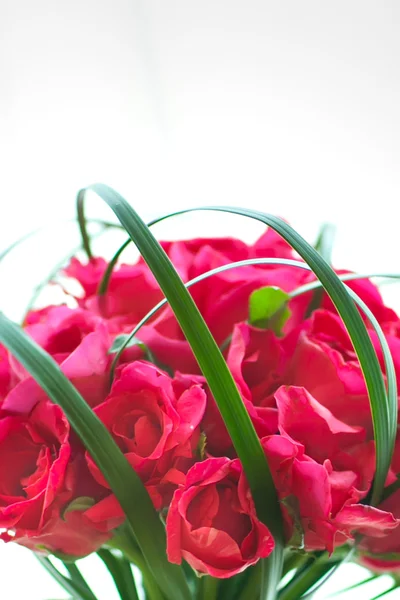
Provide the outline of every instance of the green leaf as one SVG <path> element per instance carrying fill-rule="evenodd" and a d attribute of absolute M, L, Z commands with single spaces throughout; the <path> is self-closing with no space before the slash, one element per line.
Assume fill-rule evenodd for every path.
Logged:
<path fill-rule="evenodd" d="M 96 600 L 96 598 L 93 594 L 87 587 L 83 586 L 76 582 L 61 574 L 51 562 L 49 559 L 38 554 L 35 555 L 37 559 L 48 572 L 63 588 L 67 593 L 71 594 L 74 600 Z"/>
<path fill-rule="evenodd" d="M 111 551 L 105 549 L 101 549 L 96 552 L 105 565 L 110 573 L 113 579 L 121 600 L 139 600 L 139 597 L 131 568 L 130 563 L 123 558 L 115 556 Z"/>
<path fill-rule="evenodd" d="M 331 265 L 331 257 L 336 229 L 335 226 L 329 223 L 325 223 L 321 228 L 317 241 L 316 240 L 315 248 L 327 263 Z M 311 301 L 306 313 L 306 317 L 308 317 L 316 310 L 320 307 L 323 296 L 323 289 L 322 287 L 315 290 Z"/>
<path fill-rule="evenodd" d="M 371 600 L 378 600 L 399 587 L 400 587 L 398 584 L 395 584 L 386 590 L 373 597 Z"/>
<path fill-rule="evenodd" d="M 263 329 L 271 329 L 278 335 L 282 335 L 282 329 L 291 314 L 287 304 L 290 299 L 289 295 L 277 287 L 264 287 L 254 291 L 250 296 L 249 301 L 249 320 L 250 324 Z"/>
<path fill-rule="evenodd" d="M 89 260 L 93 258 L 90 245 L 90 238 L 87 231 L 86 226 L 86 221 L 84 213 L 84 204 L 85 190 L 82 189 L 78 192 L 76 202 L 77 214 L 77 218 L 82 239 L 82 244 L 85 251 Z"/>
<path fill-rule="evenodd" d="M 115 354 L 119 357 L 125 349 L 135 346 L 138 346 L 142 351 L 146 360 L 152 363 L 168 373 L 170 376 L 174 376 L 169 366 L 159 361 L 149 347 L 140 340 L 134 336 L 131 336 L 127 334 L 122 334 L 117 336 L 114 341 L 108 352 L 110 354 Z M 114 367 L 111 370 L 111 384 L 114 376 Z"/>
<path fill-rule="evenodd" d="M 158 580 L 169 600 L 187 600 L 190 596 L 181 568 L 168 562 L 165 553 L 159 551 L 166 546 L 165 532 L 145 488 L 137 475 L 114 441 L 111 435 L 71 383 L 63 374 L 54 360 L 16 325 L 0 313 L 0 340 L 27 370 L 54 402 L 60 405 L 73 428 L 104 475 L 126 515 L 128 524 L 150 567 L 157 575 Z"/>
<path fill-rule="evenodd" d="M 354 584 L 347 587 L 339 590 L 330 595 L 329 598 L 334 597 L 341 594 L 346 593 L 368 583 L 377 579 L 381 575 L 375 574 L 371 576 Z"/>
<path fill-rule="evenodd" d="M 134 346 L 138 346 L 142 351 L 148 361 L 155 363 L 156 359 L 148 346 L 143 342 L 136 337 L 131 337 L 127 334 L 123 333 L 125 334 L 118 335 L 113 342 L 111 347 L 108 352 L 110 354 L 114 354 L 121 350 L 125 350 Z"/>
<path fill-rule="evenodd" d="M 299 501 L 297 497 L 293 495 L 290 495 L 281 500 L 281 502 L 285 507 L 289 515 L 292 519 L 293 523 L 293 531 L 290 540 L 287 541 L 286 548 L 304 549 L 304 532 L 301 521 L 300 514 L 300 510 Z"/>
<path fill-rule="evenodd" d="M 94 594 L 75 563 L 68 563 L 64 562 L 63 564 L 65 569 L 66 569 L 72 582 L 83 589 L 87 591 L 87 592 L 92 598 L 92 600 L 97 600 Z"/>
<path fill-rule="evenodd" d="M 332 253 L 336 231 L 336 227 L 330 223 L 326 223 L 322 225 L 322 226 L 315 244 L 315 248 L 317 252 L 321 255 L 324 260 L 330 264 L 331 262 Z"/>
<path fill-rule="evenodd" d="M 114 268 L 115 267 L 120 256 L 125 249 L 131 242 L 131 238 L 129 238 L 118 250 L 111 259 L 108 264 L 98 288 L 97 293 L 99 296 L 103 296 L 106 294 L 111 276 Z"/>
<path fill-rule="evenodd" d="M 156 278 L 168 301 L 191 347 L 218 406 L 237 453 L 242 463 L 254 500 L 258 516 L 269 528 L 274 536 L 278 554 L 283 550 L 283 534 L 282 519 L 275 489 L 265 455 L 251 420 L 229 370 L 217 345 L 190 295 L 169 259 L 148 228 L 124 198 L 106 185 L 96 184 L 89 187 L 96 193 L 111 207 L 137 247 Z"/>
<path fill-rule="evenodd" d="M 82 496 L 76 498 L 64 509 L 63 513 L 63 517 L 68 513 L 74 511 L 85 511 L 94 506 L 95 502 L 94 498 Z"/>

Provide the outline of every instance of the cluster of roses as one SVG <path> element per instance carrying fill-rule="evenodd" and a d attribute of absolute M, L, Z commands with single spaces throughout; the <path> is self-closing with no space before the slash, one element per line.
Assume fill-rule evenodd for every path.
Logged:
<path fill-rule="evenodd" d="M 74 308 L 53 305 L 27 314 L 24 330 L 54 358 L 63 372 L 102 421 L 143 482 L 157 510 L 166 518 L 168 558 L 176 564 L 186 559 L 197 571 L 217 577 L 230 577 L 272 552 L 275 543 L 268 529 L 257 517 L 244 473 L 214 401 L 170 308 L 164 309 L 139 331 L 140 343 L 124 350 L 110 390 L 111 348 L 116 337 L 127 333 L 163 297 L 156 281 L 141 258 L 135 265 L 121 265 L 113 271 L 106 296 L 99 302 L 97 290 L 107 265 L 103 259 L 95 258 L 85 264 L 74 258 L 64 272 L 79 282 L 83 291 Z M 309 272 L 288 266 L 257 265 L 226 270 L 192 287 L 191 292 L 217 343 L 224 348 L 224 355 L 266 453 L 282 507 L 287 544 L 307 550 L 332 550 L 361 533 L 365 537 L 361 547 L 376 568 L 386 564 L 379 555 L 391 553 L 391 567 L 400 567 L 400 490 L 376 508 L 365 503 L 374 477 L 375 450 L 368 397 L 362 373 L 345 328 L 326 294 L 320 297 L 320 306 L 308 316 L 311 293 L 300 295 L 289 302 L 290 315 L 280 333 L 248 324 L 249 295 L 261 287 L 276 286 L 288 293 L 314 278 Z M 91 553 L 109 540 L 125 518 L 103 475 L 76 437 L 60 407 L 54 405 L 19 363 L 0 346 L 0 526 L 3 541 L 14 541 L 31 548 L 77 557 Z M 253 246 L 228 238 L 162 243 L 184 282 L 231 261 L 264 257 L 295 258 L 290 247 L 270 229 Z M 388 339 L 397 372 L 400 377 L 400 320 L 392 310 L 385 307 L 377 288 L 367 279 L 348 283 L 376 315 Z M 387 484 L 392 484 L 400 470 L 400 445 L 396 450 Z M 371 337 L 384 370 L 379 343 L 371 329 Z"/>

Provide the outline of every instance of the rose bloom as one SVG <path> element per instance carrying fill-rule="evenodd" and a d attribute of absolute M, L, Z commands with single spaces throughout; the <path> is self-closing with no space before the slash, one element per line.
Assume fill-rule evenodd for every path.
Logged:
<path fill-rule="evenodd" d="M 81 306 L 108 319 L 113 330 L 127 331 L 143 317 L 163 296 L 150 271 L 141 258 L 135 265 L 121 265 L 113 271 L 107 293 L 99 305 L 97 290 L 106 267 L 105 261 L 95 258 L 85 265 L 74 258 L 65 271 L 68 276 L 76 278 L 82 286 L 85 295 L 78 300 Z M 238 268 L 221 273 L 192 287 L 190 292 L 218 343 L 222 343 L 231 332 L 233 324 L 247 318 L 249 295 L 260 287 L 271 285 L 279 286 L 288 291 L 297 287 L 306 281 L 309 275 L 306 271 L 290 267 L 277 265 L 262 266 L 258 265 Z M 162 242 L 163 247 L 185 282 L 213 268 L 244 259 L 264 257 L 296 257 L 289 245 L 271 229 L 252 245 L 231 238 L 199 239 L 176 242 Z M 161 362 L 176 365 L 180 371 L 199 372 L 196 363 L 171 310 L 166 308 L 152 321 L 153 331 L 142 329 L 139 337 L 147 344 Z M 308 298 L 302 296 L 291 304 L 295 324 L 302 318 L 308 303 Z M 181 359 L 185 361 L 184 366 L 178 364 Z"/>
<path fill-rule="evenodd" d="M 362 541 L 359 547 L 361 553 L 360 558 L 360 562 L 372 570 L 379 572 L 398 572 L 400 569 L 400 527 L 390 532 L 387 536 L 377 539 L 369 537 L 365 537 Z M 400 490 L 397 490 L 379 505 L 379 509 L 392 513 L 396 518 L 400 520 Z"/>
<path fill-rule="evenodd" d="M 69 424 L 61 409 L 47 400 L 38 403 L 28 416 L 11 415 L 0 418 L 0 527 L 13 531 L 16 539 L 21 536 L 31 537 L 38 534 L 54 516 L 59 514 L 61 504 L 69 500 L 70 494 L 65 482 L 66 472 L 71 452 L 69 441 Z"/>
<path fill-rule="evenodd" d="M 376 537 L 383 537 L 397 528 L 400 521 L 384 507 L 376 508 L 359 503 L 366 496 L 371 486 L 375 465 L 374 442 L 364 442 L 365 432 L 362 428 L 350 426 L 338 419 L 303 388 L 293 387 L 281 387 L 275 394 L 278 410 L 280 435 L 267 436 L 262 441 L 283 508 L 287 537 L 293 540 L 293 545 L 303 545 L 307 551 L 326 550 L 333 552 L 334 548 L 354 538 L 355 533 Z"/>
<path fill-rule="evenodd" d="M 167 518 L 167 553 L 169 561 L 178 564 L 184 559 L 198 572 L 221 578 L 227 578 L 239 573 L 262 558 L 266 557 L 274 550 L 274 541 L 268 528 L 258 520 L 251 495 L 239 461 L 226 458 L 211 458 L 193 465 L 187 474 L 185 483 L 174 494 Z"/>
<path fill-rule="evenodd" d="M 107 399 L 93 410 L 111 433 L 120 448 L 145 485 L 155 506 L 159 510 L 168 505 L 175 488 L 184 481 L 186 472 L 197 458 L 197 448 L 200 438 L 199 424 L 204 413 L 206 398 L 205 392 L 199 384 L 189 378 L 173 379 L 152 364 L 141 361 L 122 366 Z M 101 527 L 115 526 L 115 519 L 123 516 L 121 508 L 112 494 L 90 510 L 90 518 Z M 99 469 L 88 454 L 88 465 L 95 479 L 108 489 L 108 485 Z"/>

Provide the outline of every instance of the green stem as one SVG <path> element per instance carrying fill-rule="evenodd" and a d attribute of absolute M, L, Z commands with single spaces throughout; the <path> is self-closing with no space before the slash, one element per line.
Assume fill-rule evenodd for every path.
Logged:
<path fill-rule="evenodd" d="M 309 557 L 304 553 L 302 553 L 291 551 L 288 555 L 286 559 L 284 560 L 284 564 L 282 573 L 282 577 L 286 575 L 290 571 L 294 569 L 298 569 L 303 566 L 306 561 Z"/>
<path fill-rule="evenodd" d="M 82 239 L 82 244 L 85 251 L 90 262 L 93 257 L 91 250 L 90 243 L 90 238 L 87 232 L 86 225 L 86 221 L 84 213 L 84 204 L 85 192 L 82 188 L 78 193 L 76 202 L 77 212 L 77 218 Z"/>
<path fill-rule="evenodd" d="M 299 571 L 289 583 L 282 589 L 278 595 L 278 600 L 299 600 L 299 598 L 309 590 L 325 575 L 335 566 L 336 562 L 328 561 L 325 552 L 322 556 L 316 559 L 310 559 L 310 564 Z"/>
<path fill-rule="evenodd" d="M 47 571 L 67 593 L 72 595 L 75 600 L 97 600 L 93 593 L 88 591 L 86 587 L 84 587 L 61 574 L 55 566 L 51 562 L 47 557 L 42 556 L 36 553 L 35 555 L 37 559 Z"/>
<path fill-rule="evenodd" d="M 118 533 L 108 542 L 108 546 L 120 550 L 127 559 L 132 563 L 136 565 L 141 572 L 143 579 L 143 583 L 146 593 L 146 597 L 152 600 L 164 600 L 164 596 L 161 591 L 158 584 L 149 568 L 144 558 L 135 542 L 128 533 Z"/>
<path fill-rule="evenodd" d="M 252 574 L 240 592 L 238 596 L 238 600 L 258 600 L 260 596 L 261 576 L 261 565 L 259 562 L 254 569 Z"/>
<path fill-rule="evenodd" d="M 109 571 L 114 581 L 121 600 L 139 600 L 139 598 L 130 565 L 126 559 L 114 556 L 110 550 L 101 549 L 96 552 Z"/>
<path fill-rule="evenodd" d="M 261 600 L 276 600 L 277 594 L 278 586 L 282 576 L 284 549 L 283 545 L 279 540 L 275 540 L 275 549 L 266 559 L 261 560 L 261 585 L 260 596 Z"/>
<path fill-rule="evenodd" d="M 88 594 L 92 597 L 93 600 L 96 600 L 96 598 L 83 576 L 78 568 L 75 563 L 67 563 L 63 561 L 63 565 L 68 572 L 72 581 L 87 590 Z"/>
<path fill-rule="evenodd" d="M 201 576 L 199 580 L 197 589 L 196 600 L 217 600 L 218 594 L 219 580 L 215 578 L 208 576 Z"/>

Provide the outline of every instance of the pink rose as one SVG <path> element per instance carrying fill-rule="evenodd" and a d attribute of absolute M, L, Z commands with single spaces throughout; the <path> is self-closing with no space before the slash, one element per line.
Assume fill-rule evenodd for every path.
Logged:
<path fill-rule="evenodd" d="M 132 466 L 145 484 L 157 508 L 160 509 L 168 503 L 173 491 L 184 479 L 184 474 L 195 460 L 200 434 L 199 425 L 204 412 L 206 399 L 205 393 L 199 384 L 186 380 L 172 379 L 153 365 L 139 361 L 122 367 L 107 399 L 93 410 L 109 430 Z M 92 517 L 99 522 L 120 515 L 121 511 L 113 500 L 109 500 L 91 512 L 101 516 Z M 108 487 L 107 483 L 92 459 L 88 456 L 89 467 L 94 476 L 103 486 Z"/>
<path fill-rule="evenodd" d="M 20 536 L 35 536 L 59 513 L 61 503 L 67 501 L 70 495 L 66 482 L 66 472 L 71 453 L 69 441 L 70 426 L 61 409 L 47 400 L 38 403 L 28 416 L 10 415 L 0 419 L 0 513 L 0 527 L 14 532 L 16 539 Z"/>
<path fill-rule="evenodd" d="M 339 420 L 303 388 L 281 387 L 275 394 L 278 410 L 280 435 L 269 436 L 262 440 L 283 508 L 288 537 L 295 546 L 304 543 L 306 551 L 325 550 L 331 551 L 358 533 L 377 537 L 385 535 L 397 526 L 398 522 L 391 513 L 361 504 L 371 486 L 375 465 L 374 442 L 364 442 L 365 432 L 359 427 L 352 427 Z"/>
<path fill-rule="evenodd" d="M 270 554 L 274 547 L 274 541 L 267 527 L 257 519 L 253 502 L 239 460 L 232 461 L 226 458 L 211 458 L 195 464 L 188 472 L 185 483 L 174 494 L 167 518 L 167 553 L 169 561 L 178 564 L 184 559 L 198 572 L 221 578 L 231 577 Z"/>
<path fill-rule="evenodd" d="M 94 406 L 102 402 L 107 395 L 109 383 L 109 370 L 111 361 L 108 351 L 111 344 L 111 340 L 107 331 L 103 324 L 100 324 L 95 331 L 87 335 L 71 354 L 67 355 L 60 365 L 60 369 L 64 374 L 74 385 L 90 406 Z M 26 376 L 8 394 L 4 400 L 1 407 L 3 411 L 23 414 L 27 414 L 41 399 L 46 398 L 44 391 L 39 386 L 20 365 L 19 372 L 21 377 Z M 61 354 L 60 359 L 65 355 Z"/>
<path fill-rule="evenodd" d="M 78 300 L 81 306 L 105 318 L 113 318 L 122 325 L 126 323 L 136 323 L 164 296 L 149 268 L 142 262 L 132 265 L 123 264 L 114 269 L 109 284 L 107 293 L 102 299 L 100 304 L 97 290 L 106 268 L 107 264 L 103 259 L 95 258 L 85 265 L 74 257 L 70 264 L 65 270 L 65 274 L 78 280 L 84 290 L 84 296 Z"/>
<path fill-rule="evenodd" d="M 286 352 L 291 357 L 288 362 L 285 377 L 285 382 L 292 385 L 305 387 L 312 396 L 333 413 L 340 420 L 350 425 L 360 425 L 367 429 L 368 434 L 372 434 L 372 423 L 368 396 L 361 368 L 347 332 L 339 316 L 327 310 L 318 310 L 296 330 L 285 339 L 283 344 Z"/>
<path fill-rule="evenodd" d="M 326 460 L 321 464 L 307 456 L 302 445 L 282 435 L 263 438 L 262 443 L 267 456 L 281 503 L 286 526 L 286 534 L 290 544 L 295 547 L 304 547 L 305 551 L 327 550 L 331 553 L 337 547 L 354 538 L 355 533 L 366 534 L 377 537 L 386 535 L 398 526 L 399 521 L 390 513 L 358 503 L 365 492 L 357 489 L 360 479 L 359 474 L 350 470 L 335 470 L 330 460 Z"/>

